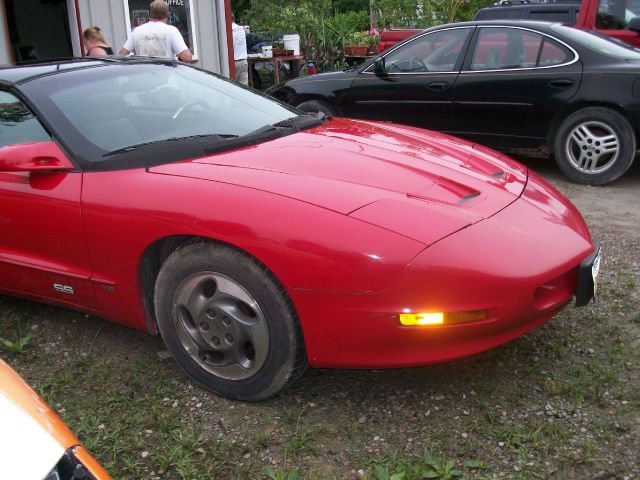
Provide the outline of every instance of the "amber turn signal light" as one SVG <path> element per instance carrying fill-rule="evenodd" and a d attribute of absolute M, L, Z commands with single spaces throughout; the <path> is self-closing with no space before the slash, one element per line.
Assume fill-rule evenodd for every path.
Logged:
<path fill-rule="evenodd" d="M 405 313 L 399 315 L 400 324 L 407 326 L 423 326 L 446 325 L 477 322 L 483 321 L 489 319 L 489 311 L 485 309 L 479 310 L 456 312 Z"/>

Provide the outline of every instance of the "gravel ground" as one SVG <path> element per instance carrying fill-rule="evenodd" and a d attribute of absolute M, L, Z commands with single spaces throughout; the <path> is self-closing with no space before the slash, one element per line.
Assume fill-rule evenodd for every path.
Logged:
<path fill-rule="evenodd" d="M 631 479 L 640 477 L 640 227 L 640 163 L 620 181 L 605 187 L 588 187 L 566 183 L 550 161 L 525 160 L 569 197 L 580 208 L 595 237 L 601 240 L 605 255 L 598 303 L 582 309 L 567 309 L 542 327 L 498 349 L 451 364 L 402 370 L 309 370 L 298 384 L 275 399 L 257 404 L 233 402 L 215 396 L 192 384 L 167 356 L 160 340 L 91 317 L 26 301 L 0 297 L 0 337 L 14 341 L 28 334 L 33 338 L 19 353 L 0 353 L 43 394 L 115 478 L 204 478 L 340 479 L 359 478 L 406 480 L 416 478 L 564 478 Z"/>

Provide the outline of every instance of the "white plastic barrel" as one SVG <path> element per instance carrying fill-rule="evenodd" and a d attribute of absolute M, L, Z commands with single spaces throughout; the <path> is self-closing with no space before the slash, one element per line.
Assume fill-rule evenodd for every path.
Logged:
<path fill-rule="evenodd" d="M 293 50 L 293 55 L 300 55 L 300 36 L 297 34 L 292 34 L 283 36 L 284 48 L 286 50 Z"/>

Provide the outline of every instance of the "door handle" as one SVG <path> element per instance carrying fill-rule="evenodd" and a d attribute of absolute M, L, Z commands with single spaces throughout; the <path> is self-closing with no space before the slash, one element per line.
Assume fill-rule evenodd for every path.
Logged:
<path fill-rule="evenodd" d="M 555 87 L 564 88 L 572 86 L 575 82 L 571 79 L 554 79 L 556 80 L 551 80 L 549 83 L 550 86 Z"/>
<path fill-rule="evenodd" d="M 441 91 L 445 90 L 449 87 L 449 83 L 445 81 L 435 81 L 426 85 L 426 88 L 430 90 L 437 91 Z"/>

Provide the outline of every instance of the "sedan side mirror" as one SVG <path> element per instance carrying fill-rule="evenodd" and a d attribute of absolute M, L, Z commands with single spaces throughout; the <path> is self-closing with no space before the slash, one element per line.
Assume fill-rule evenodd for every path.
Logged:
<path fill-rule="evenodd" d="M 384 56 L 380 58 L 377 58 L 374 62 L 374 73 L 378 75 L 384 75 L 388 72 L 386 72 Z"/>
<path fill-rule="evenodd" d="M 47 142 L 33 142 L 10 145 L 0 148 L 0 172 L 41 171 L 67 171 L 74 170 L 75 167 L 60 149 L 54 141 Z"/>

